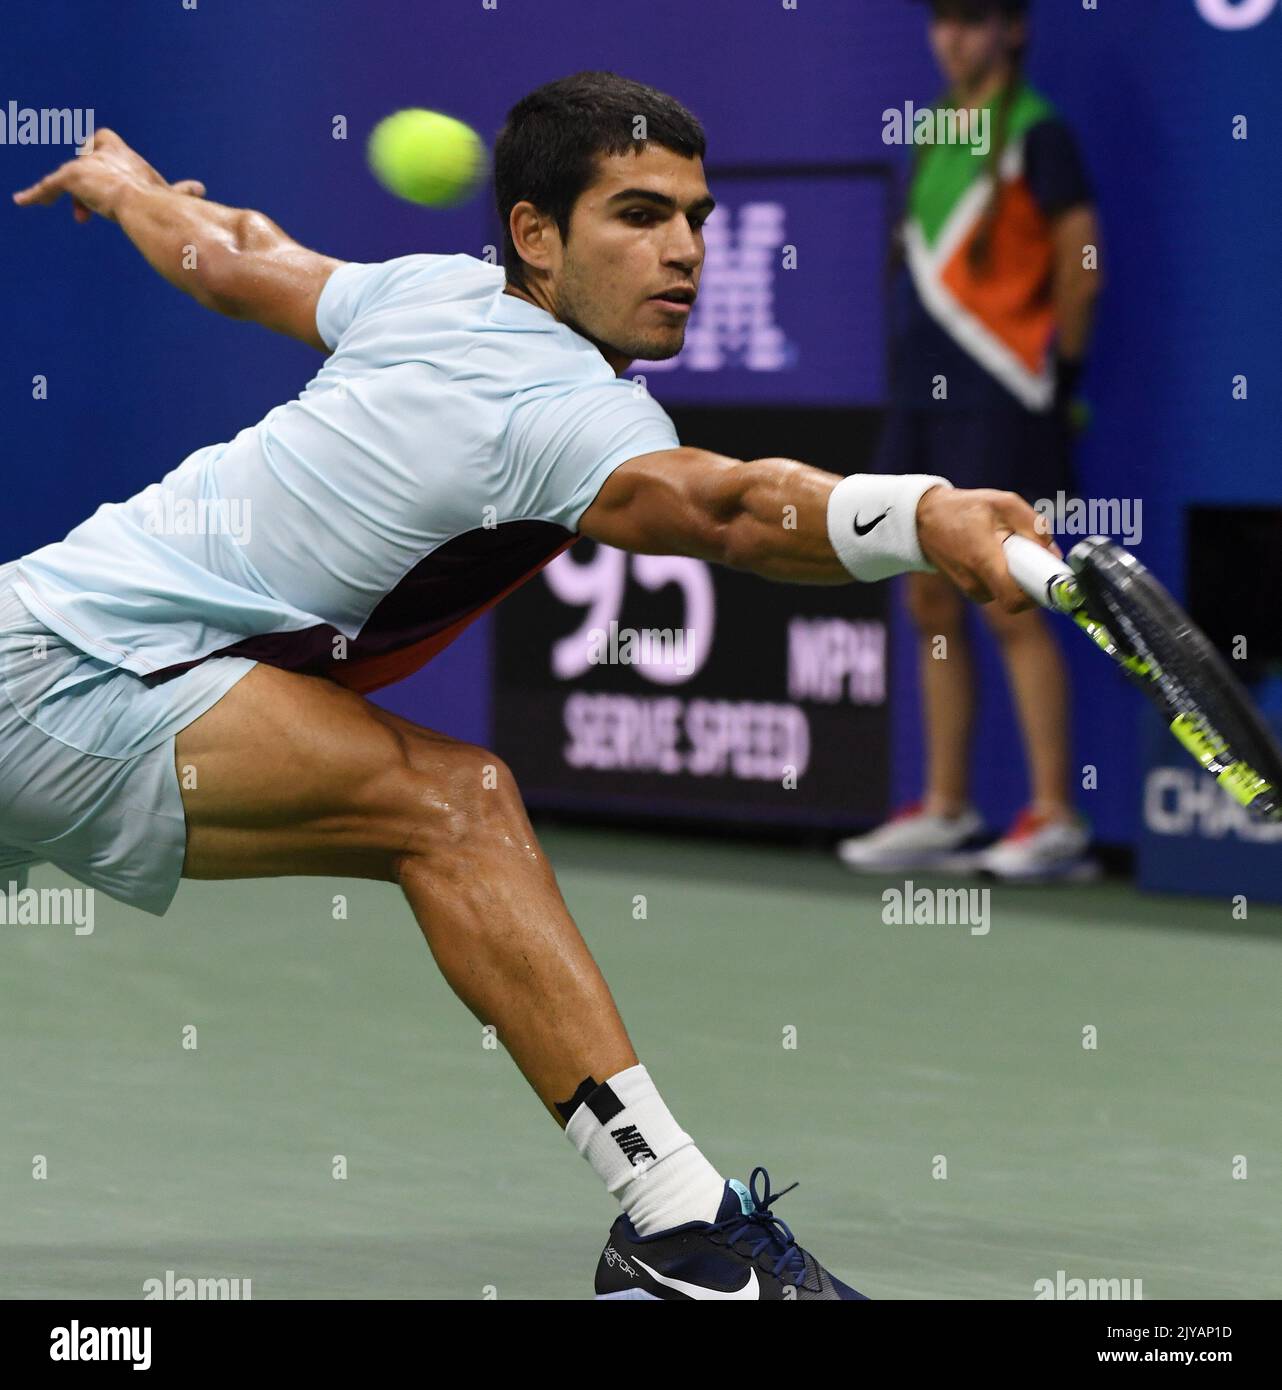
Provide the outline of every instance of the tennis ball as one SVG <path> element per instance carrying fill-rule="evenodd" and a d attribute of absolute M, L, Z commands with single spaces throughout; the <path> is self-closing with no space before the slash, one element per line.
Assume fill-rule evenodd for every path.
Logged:
<path fill-rule="evenodd" d="M 368 142 L 367 155 L 372 170 L 383 187 L 410 202 L 433 207 L 450 207 L 464 201 L 475 191 L 483 175 L 487 160 L 486 146 L 476 132 L 464 122 L 439 112 L 411 107 L 388 116 L 375 125 Z"/>

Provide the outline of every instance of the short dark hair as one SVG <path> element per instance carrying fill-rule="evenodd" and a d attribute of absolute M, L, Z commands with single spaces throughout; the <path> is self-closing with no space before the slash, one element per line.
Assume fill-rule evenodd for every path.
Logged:
<path fill-rule="evenodd" d="M 653 142 L 686 157 L 704 157 L 707 139 L 699 121 L 674 98 L 652 87 L 606 71 L 582 71 L 544 85 L 521 99 L 509 112 L 494 146 L 494 178 L 496 205 L 503 229 L 503 258 L 508 282 L 523 287 L 526 266 L 514 247 L 510 231 L 510 212 L 517 202 L 528 201 L 553 219 L 563 239 L 568 239 L 571 214 L 576 201 L 593 180 L 597 155 L 619 155 Z M 635 138 L 637 117 L 644 117 L 645 142 Z"/>

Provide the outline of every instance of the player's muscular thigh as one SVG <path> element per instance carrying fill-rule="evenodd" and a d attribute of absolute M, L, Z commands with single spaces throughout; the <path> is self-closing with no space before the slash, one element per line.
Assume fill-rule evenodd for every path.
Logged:
<path fill-rule="evenodd" d="M 327 873 L 389 879 L 396 877 L 404 855 L 438 853 L 443 857 L 470 840 L 479 826 L 513 816 L 515 793 L 508 770 L 485 750 L 424 730 L 327 681 L 259 666 L 176 739 L 176 762 L 189 832 L 184 876 L 202 878 Z"/>

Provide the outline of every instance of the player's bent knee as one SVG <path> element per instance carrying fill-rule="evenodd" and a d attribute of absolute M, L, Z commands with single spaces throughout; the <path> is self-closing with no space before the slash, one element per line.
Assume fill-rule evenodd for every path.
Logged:
<path fill-rule="evenodd" d="M 398 764 L 379 782 L 379 812 L 387 817 L 388 877 L 399 880 L 408 866 L 418 861 L 444 873 L 452 862 L 471 861 L 503 846 L 516 831 L 523 841 L 529 826 L 516 780 L 506 762 L 488 750 L 472 744 L 434 738 L 419 740 L 412 737 L 403 739 Z"/>

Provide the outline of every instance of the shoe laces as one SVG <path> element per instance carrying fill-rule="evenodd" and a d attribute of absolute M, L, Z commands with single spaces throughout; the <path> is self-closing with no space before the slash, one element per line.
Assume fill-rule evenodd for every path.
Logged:
<path fill-rule="evenodd" d="M 733 1248 L 741 1241 L 749 1242 L 749 1256 L 754 1262 L 767 1251 L 776 1257 L 771 1271 L 773 1276 L 799 1286 L 804 1278 L 806 1267 L 804 1253 L 787 1225 L 769 1210 L 775 1201 L 799 1185 L 795 1182 L 779 1192 L 771 1192 L 768 1171 L 759 1166 L 753 1169 L 748 1185 L 755 1209 L 747 1215 L 741 1212 L 711 1225 L 711 1231 L 724 1233 L 726 1244 Z M 762 1187 L 758 1191 L 758 1178 Z"/>

